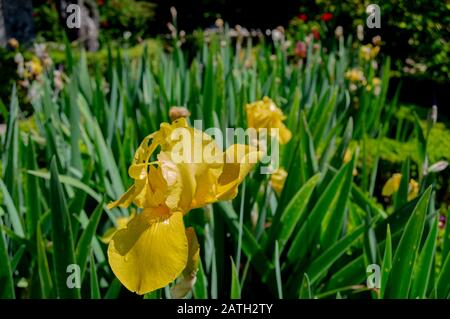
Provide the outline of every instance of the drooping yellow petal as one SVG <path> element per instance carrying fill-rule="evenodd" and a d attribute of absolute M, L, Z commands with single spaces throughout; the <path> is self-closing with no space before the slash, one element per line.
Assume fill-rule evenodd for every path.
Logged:
<path fill-rule="evenodd" d="M 126 288 L 139 294 L 144 294 L 163 287 L 177 278 L 186 266 L 188 255 L 188 245 L 183 222 L 183 216 L 181 212 L 170 213 L 167 209 L 159 208 L 157 209 L 146 209 L 127 224 L 127 228 L 118 231 L 114 236 L 108 247 L 108 255 L 109 263 L 115 275 Z"/>
<path fill-rule="evenodd" d="M 389 178 L 383 187 L 382 191 L 382 195 L 385 196 L 391 196 L 398 191 L 400 184 L 402 176 L 400 173 L 394 173 L 391 178 Z"/>
<path fill-rule="evenodd" d="M 290 130 L 282 123 L 280 123 L 279 126 L 279 138 L 280 144 L 287 144 L 290 140 L 292 138 L 292 134 Z"/>
<path fill-rule="evenodd" d="M 222 172 L 218 180 L 218 189 L 217 200 L 228 200 L 232 199 L 237 195 L 238 187 L 243 180 L 258 161 L 262 155 L 255 147 L 241 144 L 234 144 L 227 149 L 224 155 L 224 161 L 225 161 Z"/>
<path fill-rule="evenodd" d="M 279 197 L 283 189 L 284 185 L 284 184 L 288 174 L 283 168 L 277 168 L 271 175 L 270 179 L 271 185 L 274 190 L 277 194 Z"/>
<path fill-rule="evenodd" d="M 409 201 L 417 197 L 419 192 L 419 184 L 414 179 L 410 179 L 408 190 L 408 201 Z"/>
<path fill-rule="evenodd" d="M 146 173 L 143 179 L 136 179 L 134 185 L 131 186 L 130 189 L 117 200 L 108 204 L 107 208 L 111 209 L 117 206 L 125 208 L 129 206 L 132 203 L 141 208 L 147 207 L 157 207 L 163 203 L 165 198 L 165 193 L 167 190 L 167 184 L 160 170 L 151 165 L 146 169 L 150 170 L 148 174 Z"/>
<path fill-rule="evenodd" d="M 186 234 L 188 242 L 188 258 L 186 266 L 184 270 L 183 271 L 183 276 L 189 276 L 196 273 L 198 269 L 198 266 L 200 255 L 199 256 L 200 251 L 200 247 L 195 231 L 193 227 L 188 227 L 186 230 Z"/>
<path fill-rule="evenodd" d="M 127 207 L 132 203 L 135 197 L 136 189 L 136 185 L 133 185 L 117 200 L 109 203 L 107 206 L 108 210 L 118 206 L 126 208 Z"/>

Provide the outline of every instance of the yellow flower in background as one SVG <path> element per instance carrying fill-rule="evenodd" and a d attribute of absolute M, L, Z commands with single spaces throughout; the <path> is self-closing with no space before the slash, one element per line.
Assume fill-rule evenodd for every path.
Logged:
<path fill-rule="evenodd" d="M 10 38 L 8 41 L 8 45 L 13 49 L 17 49 L 19 47 L 19 43 L 17 39 L 13 38 Z"/>
<path fill-rule="evenodd" d="M 344 155 L 343 162 L 344 164 L 349 163 L 352 158 L 352 152 L 348 149 L 347 148 Z"/>
<path fill-rule="evenodd" d="M 107 205 L 109 209 L 117 206 L 127 207 L 132 203 L 144 210 L 129 221 L 126 228 L 118 230 L 111 239 L 108 249 L 108 259 L 114 274 L 127 289 L 142 294 L 161 288 L 173 281 L 185 270 L 189 268 L 189 247 L 193 245 L 194 236 L 184 227 L 183 216 L 191 210 L 221 200 L 233 199 L 237 194 L 238 187 L 260 156 L 254 147 L 238 144 L 232 145 L 225 152 L 221 151 L 215 141 L 207 134 L 188 126 L 185 119 L 181 118 L 171 124 L 162 123 L 159 130 L 145 138 L 135 153 L 134 160 L 128 171 L 130 177 L 134 179 L 134 183 L 120 199 Z"/>
<path fill-rule="evenodd" d="M 382 190 L 382 195 L 385 196 L 391 196 L 398 191 L 401 182 L 402 174 L 398 173 L 396 173 L 387 181 Z M 408 187 L 408 195 L 407 200 L 409 201 L 413 199 L 418 196 L 419 190 L 419 184 L 414 179 L 410 179 Z"/>
<path fill-rule="evenodd" d="M 345 74 L 345 78 L 349 80 L 350 82 L 363 84 L 364 86 L 366 83 L 366 79 L 364 75 L 363 71 L 357 68 L 352 68 L 354 69 L 348 70 Z"/>
<path fill-rule="evenodd" d="M 381 79 L 377 77 L 375 77 L 372 79 L 372 83 L 376 88 L 376 86 L 380 86 L 381 84 Z"/>
<path fill-rule="evenodd" d="M 385 196 L 391 196 L 398 191 L 400 184 L 402 175 L 399 173 L 394 173 L 387 181 L 383 187 L 382 191 L 382 195 Z"/>
<path fill-rule="evenodd" d="M 246 105 L 247 123 L 249 128 L 254 128 L 259 130 L 264 129 L 278 129 L 279 131 L 278 137 L 280 144 L 284 144 L 288 143 L 292 136 L 292 134 L 289 129 L 285 126 L 283 122 L 286 118 L 281 109 L 279 109 L 273 101 L 269 97 L 264 97 L 263 100 L 257 101 Z"/>
<path fill-rule="evenodd" d="M 369 61 L 375 58 L 378 54 L 380 50 L 380 47 L 378 46 L 373 46 L 372 44 L 368 44 L 360 47 L 360 55 L 365 61 Z"/>
<path fill-rule="evenodd" d="M 38 77 L 43 71 L 43 67 L 40 60 L 36 57 L 33 57 L 32 59 L 25 64 L 28 69 L 29 75 L 31 76 Z"/>
<path fill-rule="evenodd" d="M 270 181 L 271 185 L 274 190 L 277 194 L 279 196 L 280 196 L 284 186 L 288 173 L 282 168 L 278 168 L 271 174 Z"/>
<path fill-rule="evenodd" d="M 419 186 L 418 182 L 413 179 L 410 179 L 408 190 L 408 201 L 409 201 L 417 197 L 419 192 Z"/>
<path fill-rule="evenodd" d="M 352 158 L 352 152 L 351 150 L 347 148 L 344 155 L 343 159 L 343 163 L 345 164 L 349 162 Z M 356 167 L 355 166 L 352 172 L 353 176 L 357 176 L 358 175 L 358 171 Z"/>
<path fill-rule="evenodd" d="M 375 96 L 378 96 L 380 94 L 381 90 L 381 79 L 377 77 L 374 77 L 372 80 L 371 84 L 369 84 L 366 86 L 366 90 L 370 92 L 373 88 L 373 92 Z"/>

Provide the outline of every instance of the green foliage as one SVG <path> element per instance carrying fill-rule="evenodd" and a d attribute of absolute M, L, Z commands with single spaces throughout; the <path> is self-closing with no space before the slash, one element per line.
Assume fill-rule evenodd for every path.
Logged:
<path fill-rule="evenodd" d="M 125 41 L 134 41 L 139 38 L 149 34 L 148 25 L 154 18 L 155 4 L 146 1 L 126 0 L 106 0 L 104 1 L 97 1 L 100 15 L 100 24 L 102 28 L 101 36 L 105 43 L 109 41 L 126 37 Z M 124 32 L 129 32 L 129 35 L 124 35 Z"/>
<path fill-rule="evenodd" d="M 168 53 L 158 49 L 152 56 L 146 47 L 133 58 L 119 49 L 115 55 L 108 51 L 104 72 L 89 68 L 87 54 L 72 52 L 70 46 L 65 54 L 72 57 L 67 75 L 70 80 L 58 94 L 51 80 L 45 76 L 39 95 L 33 102 L 33 116 L 20 124 L 21 110 L 14 95 L 8 109 L 8 128 L 1 141 L 2 166 L 0 220 L 0 275 L 2 296 L 24 298 L 116 298 L 128 293 L 114 276 L 107 261 L 106 246 L 98 240 L 121 217 L 127 216 L 132 212 L 121 208 L 105 209 L 104 203 L 119 197 L 130 183 L 127 168 L 140 141 L 168 119 L 168 111 L 173 106 L 186 106 L 191 113 L 190 122 L 200 118 L 223 130 L 227 127 L 246 127 L 245 104 L 269 95 L 288 116 L 286 123 L 293 134 L 292 140 L 281 148 L 280 162 L 288 174 L 282 193 L 278 196 L 271 187 L 270 178 L 255 169 L 246 180 L 236 199 L 196 210 L 186 215 L 185 222 L 196 228 L 201 248 L 201 262 L 192 296 L 198 298 L 274 297 L 279 298 L 329 298 L 338 295 L 343 298 L 448 297 L 449 258 L 447 240 L 444 249 L 436 237 L 436 207 L 448 205 L 437 190 L 440 173 L 423 174 L 424 159 L 441 159 L 446 157 L 430 147 L 440 125 L 420 120 L 414 131 L 415 121 L 392 131 L 400 119 L 395 99 L 386 102 L 386 92 L 389 80 L 389 60 L 381 61 L 378 69 L 360 60 L 359 53 L 341 41 L 335 42 L 335 50 L 310 49 L 304 61 L 292 59 L 285 47 L 277 43 L 274 47 L 263 41 L 255 47 L 250 41 L 239 46 L 223 33 L 202 42 L 199 51 L 189 61 L 182 47 L 175 46 Z M 401 171 L 399 167 L 383 169 L 384 147 L 411 146 L 411 163 L 398 154 L 405 179 L 394 200 L 382 199 L 380 186 L 388 174 Z M 363 85 L 352 91 L 349 81 L 344 80 L 346 71 L 356 66 L 361 67 L 367 79 L 380 78 L 381 90 L 378 95 Z M 382 269 L 381 291 L 366 288 L 367 265 L 378 263 Z M 66 289 L 67 265 L 78 263 L 81 270 L 81 289 Z M 420 185 L 417 198 L 407 198 L 407 175 L 414 176 Z M 168 298 L 169 289 L 160 289 L 145 298 Z M 22 278 L 28 283 L 28 288 L 17 287 Z M 430 258 L 442 259 L 439 264 L 430 262 Z"/>

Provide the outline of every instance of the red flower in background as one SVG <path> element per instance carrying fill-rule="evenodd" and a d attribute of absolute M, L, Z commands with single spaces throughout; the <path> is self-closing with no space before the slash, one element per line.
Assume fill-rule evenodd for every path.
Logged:
<path fill-rule="evenodd" d="M 311 30 L 311 32 L 315 40 L 319 40 L 320 38 L 320 33 L 318 29 L 314 27 Z"/>
<path fill-rule="evenodd" d="M 305 43 L 306 42 L 300 41 L 299 42 L 298 41 L 294 50 L 295 55 L 301 58 L 305 58 L 307 54 L 307 47 Z"/>
<path fill-rule="evenodd" d="M 308 20 L 308 16 L 306 14 L 302 13 L 300 14 L 296 17 L 304 22 L 306 22 Z"/>
<path fill-rule="evenodd" d="M 323 13 L 321 16 L 321 20 L 325 22 L 326 22 L 330 21 L 333 17 L 333 14 L 329 12 L 325 12 L 327 13 Z"/>

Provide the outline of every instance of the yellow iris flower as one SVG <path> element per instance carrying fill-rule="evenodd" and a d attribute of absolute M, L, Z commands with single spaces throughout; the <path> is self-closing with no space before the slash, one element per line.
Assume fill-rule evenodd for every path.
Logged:
<path fill-rule="evenodd" d="M 383 187 L 382 191 L 382 195 L 385 196 L 391 196 L 399 190 L 400 184 L 402 176 L 403 175 L 399 173 L 395 173 L 388 180 Z M 417 197 L 419 190 L 419 186 L 418 182 L 413 179 L 410 179 L 408 187 L 408 195 L 407 200 L 409 201 Z"/>
<path fill-rule="evenodd" d="M 367 82 L 365 77 L 363 71 L 357 68 L 352 68 L 354 69 L 348 70 L 345 74 L 345 78 L 354 83 L 359 83 L 363 85 L 367 84 L 365 83 Z"/>
<path fill-rule="evenodd" d="M 131 291 L 142 294 L 161 288 L 173 281 L 185 270 L 191 267 L 189 252 L 194 236 L 188 234 L 194 230 L 186 230 L 183 221 L 183 215 L 196 208 L 221 200 L 228 200 L 236 197 L 239 185 L 261 155 L 254 147 L 238 144 L 232 145 L 225 152 L 221 151 L 215 141 L 207 134 L 188 126 L 185 119 L 181 118 L 171 124 L 162 123 L 158 131 L 146 137 L 137 150 L 133 162 L 128 171 L 130 177 L 134 179 L 134 183 L 122 197 L 108 205 L 109 209 L 117 206 L 128 207 L 132 202 L 143 211 L 129 221 L 126 228 L 118 230 L 110 241 L 108 249 L 108 259 L 114 273 L 124 286 Z"/>
<path fill-rule="evenodd" d="M 28 70 L 27 71 L 25 76 L 28 77 L 33 77 L 31 76 L 38 77 L 43 71 L 43 67 L 40 60 L 36 57 L 34 57 L 29 61 L 25 63 L 25 64 Z"/>
<path fill-rule="evenodd" d="M 286 118 L 281 109 L 279 109 L 273 101 L 269 97 L 264 97 L 263 100 L 257 101 L 246 105 L 247 121 L 248 127 L 258 129 L 258 130 L 265 129 L 271 130 L 272 129 L 278 129 L 279 131 L 278 137 L 280 144 L 284 144 L 288 143 L 292 136 L 291 131 L 285 126 L 283 122 Z"/>
<path fill-rule="evenodd" d="M 270 181 L 272 187 L 277 194 L 279 196 L 280 196 L 284 186 L 286 178 L 287 178 L 288 174 L 283 168 L 278 168 L 271 174 Z"/>
<path fill-rule="evenodd" d="M 409 201 L 417 197 L 419 192 L 419 186 L 418 182 L 413 179 L 410 179 L 408 190 L 408 201 Z"/>
<path fill-rule="evenodd" d="M 369 61 L 373 59 L 377 56 L 380 51 L 380 47 L 378 46 L 373 46 L 372 44 L 368 44 L 363 46 L 360 48 L 360 55 L 365 61 Z"/>
<path fill-rule="evenodd" d="M 385 196 L 391 196 L 398 191 L 400 184 L 402 175 L 399 173 L 395 173 L 389 178 L 383 187 L 382 191 L 382 195 Z"/>

